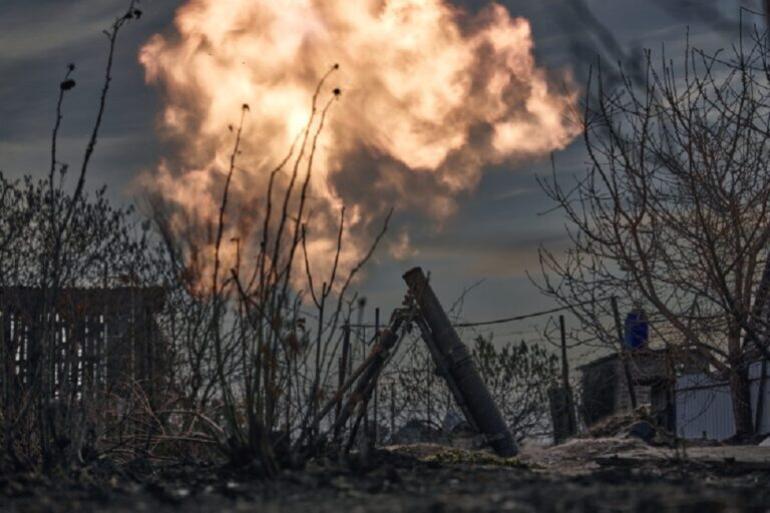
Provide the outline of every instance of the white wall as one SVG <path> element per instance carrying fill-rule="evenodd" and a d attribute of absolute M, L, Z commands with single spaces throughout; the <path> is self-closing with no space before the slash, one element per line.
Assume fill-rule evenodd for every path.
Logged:
<path fill-rule="evenodd" d="M 735 434 L 731 397 L 727 383 L 716 381 L 704 374 L 689 374 L 677 378 L 676 387 L 676 435 L 688 439 L 704 438 L 715 440 L 724 440 Z M 752 412 L 756 415 L 756 407 L 760 381 L 761 363 L 757 362 L 750 366 Z M 770 364 L 767 371 L 768 381 L 765 390 L 765 403 L 760 433 L 770 433 Z"/>

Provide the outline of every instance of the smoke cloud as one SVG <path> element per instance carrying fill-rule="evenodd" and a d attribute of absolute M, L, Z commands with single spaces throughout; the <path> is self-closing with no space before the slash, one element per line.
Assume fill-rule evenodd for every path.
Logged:
<path fill-rule="evenodd" d="M 342 205 L 346 207 L 341 267 L 350 268 L 365 251 L 386 212 L 415 213 L 438 225 L 452 217 L 460 196 L 475 189 L 486 166 L 541 156 L 564 147 L 580 132 L 572 111 L 577 97 L 567 77 L 555 82 L 534 61 L 530 24 L 494 2 L 473 16 L 442 0 L 190 0 L 176 12 L 174 32 L 151 37 L 138 56 L 146 71 L 146 81 L 159 87 L 165 102 L 158 129 L 174 148 L 157 167 L 142 178 L 145 186 L 155 192 L 170 209 L 170 228 L 189 237 L 198 237 L 204 261 L 212 246 L 211 226 L 216 224 L 242 104 L 249 104 L 229 202 L 225 241 L 238 240 L 244 256 L 258 243 L 270 173 L 284 157 L 308 124 L 313 96 L 323 75 L 333 69 L 317 94 L 318 110 L 335 98 L 317 142 L 309 185 L 310 231 L 308 250 L 312 264 L 320 269 L 331 266 Z M 408 225 L 401 225 L 392 239 L 391 250 L 395 257 L 410 254 Z M 288 188 L 290 169 L 278 175 L 275 185 L 277 193 Z M 303 179 L 309 151 L 300 166 Z M 231 247 L 223 258 L 236 258 Z M 310 133 L 318 130 L 319 115 Z"/>

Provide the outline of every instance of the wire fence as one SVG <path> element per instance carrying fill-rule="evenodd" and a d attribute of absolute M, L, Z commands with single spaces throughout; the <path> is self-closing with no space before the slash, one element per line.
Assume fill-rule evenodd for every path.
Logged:
<path fill-rule="evenodd" d="M 499 318 L 475 320 L 462 317 L 463 300 L 456 301 L 448 312 L 453 326 L 471 350 L 504 417 L 517 436 L 548 440 L 554 439 L 553 417 L 560 412 L 549 409 L 550 389 L 561 387 L 571 392 L 567 406 L 583 430 L 600 415 L 647 403 L 663 424 L 678 435 L 689 438 L 728 438 L 734 421 L 726 383 L 708 371 L 708 361 L 697 359 L 687 352 L 679 334 L 664 317 L 652 314 L 647 320 L 651 340 L 649 353 L 639 352 L 629 357 L 622 340 L 624 327 L 613 310 L 613 297 L 602 298 Z M 380 376 L 364 417 L 364 431 L 380 443 L 398 440 L 397 432 L 410 425 L 439 436 L 463 426 L 463 418 L 444 380 L 437 374 L 431 356 L 416 329 L 406 334 Z M 379 307 L 366 311 L 362 306 L 347 315 L 356 322 L 346 322 L 330 353 L 330 370 L 320 394 L 327 399 L 335 394 L 344 379 L 366 359 L 387 321 Z M 767 365 L 752 365 L 751 402 L 759 432 L 770 432 L 770 402 Z M 71 366 L 60 375 L 74 376 L 75 387 L 100 380 L 99 370 L 91 371 L 91 346 L 84 342 L 83 351 L 65 352 L 62 361 Z M 1 380 L 4 385 L 23 378 L 24 344 L 17 344 L 21 350 L 4 352 L 9 373 Z M 291 425 L 290 415 L 309 399 L 298 392 L 285 398 L 286 426 Z M 6 327 L 2 330 L 4 348 L 17 339 L 13 315 L 0 315 Z M 93 334 L 109 331 L 78 324 L 89 336 L 66 335 L 66 341 L 90 340 Z M 594 323 L 588 325 L 574 312 L 578 309 L 592 310 Z M 313 391 L 312 378 L 305 377 L 301 388 L 299 376 L 294 388 Z M 479 361 L 485 353 L 500 361 L 496 365 Z M 626 301 L 617 313 L 624 313 L 633 307 Z M 598 415 L 591 412 L 596 402 L 601 403 Z M 697 379 L 704 386 L 692 387 Z"/>
<path fill-rule="evenodd" d="M 477 340 L 490 341 L 498 348 L 522 343 L 539 348 L 557 360 L 541 389 L 567 386 L 573 396 L 570 407 L 578 422 L 577 429 L 586 430 L 595 419 L 589 410 L 598 390 L 604 391 L 607 414 L 644 406 L 650 417 L 677 435 L 688 438 L 701 438 L 723 439 L 728 437 L 733 423 L 730 400 L 724 401 L 726 385 L 715 378 L 709 362 L 690 352 L 680 332 L 662 315 L 650 314 L 646 320 L 649 330 L 649 344 L 645 349 L 631 350 L 624 346 L 625 325 L 619 319 L 636 306 L 630 300 L 619 306 L 617 315 L 613 312 L 612 297 L 602 297 L 583 302 L 493 319 L 465 319 L 457 307 L 449 311 L 453 326 L 468 346 L 474 348 Z M 436 375 L 430 356 L 416 333 L 411 333 L 405 340 L 381 376 L 368 415 L 374 437 L 381 442 L 399 439 L 395 435 L 401 427 L 418 425 L 437 437 L 463 423 L 450 392 L 440 376 Z M 547 400 L 538 409 L 515 412 L 517 404 L 526 403 L 532 387 L 508 382 L 499 387 L 493 382 L 493 394 L 516 434 L 546 441 L 553 439 L 553 411 L 549 411 Z M 383 325 L 378 308 L 374 318 L 364 323 L 364 316 L 349 326 L 352 336 L 351 364 L 364 359 L 377 331 Z M 770 403 L 769 391 L 757 373 L 752 382 L 752 414 L 768 416 L 757 420 L 758 432 L 770 432 L 770 416 L 757 411 L 761 402 Z M 694 376 L 711 381 L 712 385 L 696 392 L 687 390 L 683 383 Z M 574 312 L 579 308 L 592 309 L 594 324 L 588 327 Z M 600 368 L 604 358 L 610 363 L 606 368 Z M 713 344 L 725 344 L 714 335 Z M 527 376 L 506 377 L 526 381 Z M 716 318 L 709 328 L 719 325 Z"/>

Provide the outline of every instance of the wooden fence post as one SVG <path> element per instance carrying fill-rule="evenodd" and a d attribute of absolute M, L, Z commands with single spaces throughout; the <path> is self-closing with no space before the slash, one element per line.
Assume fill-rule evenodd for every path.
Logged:
<path fill-rule="evenodd" d="M 345 382 L 349 364 L 348 362 L 350 355 L 350 325 L 349 321 L 346 321 L 343 327 L 343 343 L 342 352 L 338 372 L 338 390 L 341 390 Z M 335 423 L 339 418 L 341 413 L 342 403 L 342 396 L 337 403 L 335 409 Z M 339 427 L 334 434 L 336 440 L 339 437 L 340 431 Z"/>
<path fill-rule="evenodd" d="M 373 443 L 376 445 L 379 440 L 379 415 L 378 411 L 379 403 L 379 380 L 377 380 L 374 385 L 373 397 L 374 403 L 373 421 L 374 421 Z M 375 334 L 376 342 L 379 342 L 380 330 L 380 307 L 375 307 Z"/>
<path fill-rule="evenodd" d="M 632 409 L 636 409 L 637 405 L 637 400 L 632 375 L 628 361 L 628 355 L 626 350 L 621 321 L 616 296 L 611 296 L 611 305 L 618 338 L 618 342 L 620 346 L 620 354 L 632 407 Z"/>
<path fill-rule="evenodd" d="M 560 315 L 559 318 L 561 344 L 562 358 L 562 376 L 563 386 L 566 396 L 567 418 L 566 416 L 568 431 L 567 436 L 571 436 L 575 434 L 577 430 L 573 395 L 569 379 L 569 364 L 567 354 L 566 332 L 564 315 Z"/>
<path fill-rule="evenodd" d="M 395 381 L 391 381 L 390 386 L 390 437 L 392 442 L 395 435 L 395 430 L 396 422 L 395 418 L 396 414 L 395 399 L 396 392 Z"/>

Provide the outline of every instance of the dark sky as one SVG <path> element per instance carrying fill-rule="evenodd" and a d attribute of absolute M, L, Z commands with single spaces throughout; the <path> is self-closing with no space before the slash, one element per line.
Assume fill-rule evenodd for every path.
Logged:
<path fill-rule="evenodd" d="M 484 280 L 466 299 L 464 313 L 469 319 L 490 318 L 528 312 L 552 306 L 529 282 L 525 271 L 538 273 L 537 248 L 541 243 L 556 251 L 566 246 L 564 222 L 559 212 L 539 215 L 552 207 L 534 179 L 537 174 L 550 173 L 549 162 L 532 162 L 513 168 L 488 169 L 478 189 L 460 200 L 460 210 L 439 232 L 424 221 L 412 227 L 412 241 L 417 255 L 405 262 L 393 262 L 383 255 L 371 265 L 362 288 L 371 305 L 382 306 L 385 316 L 400 300 L 403 289 L 400 274 L 411 265 L 421 265 L 432 272 L 433 281 L 445 303 L 451 303 L 465 287 Z M 50 137 L 58 85 L 68 62 L 76 63 L 78 87 L 68 96 L 63 130 L 61 161 L 79 163 L 87 130 L 92 124 L 105 56 L 106 41 L 101 31 L 126 4 L 126 0 L 0 0 L 0 169 L 12 178 L 26 173 L 43 176 L 48 165 Z M 724 0 L 717 10 L 709 0 L 585 0 L 596 19 L 579 16 L 575 0 L 503 1 L 512 14 L 527 17 L 532 22 L 538 63 L 549 68 L 571 68 L 579 81 L 585 77 L 589 62 L 598 53 L 610 60 L 633 57 L 635 50 L 648 47 L 658 52 L 664 44 L 669 55 L 679 57 L 687 26 L 694 44 L 708 48 L 729 46 L 736 32 L 730 21 L 738 16 L 739 0 Z M 120 42 L 106 120 L 89 177 L 90 187 L 107 184 L 112 197 L 119 202 L 134 202 L 132 181 L 141 171 L 152 169 L 164 151 L 154 132 L 154 120 L 160 108 L 156 89 L 146 87 L 136 57 L 139 46 L 155 33 L 169 30 L 173 14 L 180 1 L 144 0 L 142 20 L 127 27 Z M 583 168 L 584 152 L 579 141 L 555 156 L 558 175 L 566 180 Z M 465 0 L 465 5 L 474 9 L 484 2 Z M 756 1 L 744 0 L 743 5 L 755 8 Z"/>

